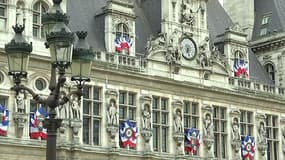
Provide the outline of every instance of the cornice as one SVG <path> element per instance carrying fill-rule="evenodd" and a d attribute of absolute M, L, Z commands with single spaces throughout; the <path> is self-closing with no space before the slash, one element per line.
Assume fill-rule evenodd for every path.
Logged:
<path fill-rule="evenodd" d="M 256 53 L 267 51 L 275 50 L 279 48 L 284 47 L 285 43 L 285 34 L 280 35 L 282 36 L 277 36 L 269 37 L 254 41 L 250 42 L 250 45 L 253 52 Z"/>

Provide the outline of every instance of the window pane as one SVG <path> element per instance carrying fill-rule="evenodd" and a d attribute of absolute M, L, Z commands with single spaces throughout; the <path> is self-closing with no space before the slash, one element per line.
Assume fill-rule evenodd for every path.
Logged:
<path fill-rule="evenodd" d="M 95 115 L 99 116 L 100 114 L 100 103 L 97 102 L 93 102 L 93 115 Z"/>
<path fill-rule="evenodd" d="M 197 109 L 198 104 L 196 103 L 192 103 L 192 113 L 193 115 L 197 115 L 198 114 Z"/>
<path fill-rule="evenodd" d="M 0 104 L 6 106 L 6 98 L 4 97 L 0 97 Z"/>
<path fill-rule="evenodd" d="M 39 16 L 37 14 L 33 14 L 33 23 L 38 24 L 39 22 Z"/>
<path fill-rule="evenodd" d="M 163 124 L 167 124 L 167 118 L 168 120 L 167 114 L 169 113 L 162 113 L 162 117 L 161 122 Z"/>
<path fill-rule="evenodd" d="M 125 104 L 125 98 L 126 100 L 125 93 L 120 93 L 119 96 L 119 103 L 121 104 Z"/>
<path fill-rule="evenodd" d="M 153 112 L 153 123 L 159 123 L 159 112 Z"/>
<path fill-rule="evenodd" d="M 0 5 L 0 16 L 5 17 L 5 8 L 2 8 Z"/>
<path fill-rule="evenodd" d="M 89 102 L 85 100 L 83 102 L 83 113 L 85 114 L 89 114 L 90 112 L 90 102 Z"/>
<path fill-rule="evenodd" d="M 189 102 L 185 102 L 184 105 L 184 110 L 183 108 L 184 112 L 185 113 L 187 113 L 185 114 L 189 113 L 189 106 L 190 106 Z"/>
<path fill-rule="evenodd" d="M 158 151 L 159 143 L 159 138 L 158 134 L 159 136 L 159 131 L 158 127 L 154 126 L 153 131 L 153 149 L 154 151 Z"/>
<path fill-rule="evenodd" d="M 100 100 L 100 89 L 98 88 L 94 88 L 93 95 L 93 99 L 96 100 Z"/>
<path fill-rule="evenodd" d="M 128 96 L 129 100 L 129 105 L 134 105 L 135 103 L 135 95 L 133 94 L 129 94 L 129 98 Z"/>
<path fill-rule="evenodd" d="M 89 133 L 90 127 L 90 119 L 88 117 L 84 117 L 83 120 L 83 127 L 84 125 L 83 130 L 83 143 L 88 144 L 90 144 L 89 137 L 90 139 L 90 131 Z"/>
<path fill-rule="evenodd" d="M 161 109 L 163 110 L 167 110 L 167 100 L 162 98 L 161 101 Z"/>
<path fill-rule="evenodd" d="M 135 120 L 135 110 L 136 112 L 135 108 L 129 108 L 129 119 L 131 120 Z"/>
<path fill-rule="evenodd" d="M 83 88 L 83 98 L 89 99 L 89 95 L 90 87 L 86 87 L 88 86 L 84 87 Z"/>
<path fill-rule="evenodd" d="M 100 121 L 98 120 L 93 120 L 93 144 L 95 145 L 99 145 L 99 139 L 100 137 L 99 138 L 100 132 L 99 134 L 100 130 Z"/>
<path fill-rule="evenodd" d="M 167 142 L 168 144 L 167 137 L 168 133 L 167 132 L 167 128 L 162 128 L 162 152 L 167 152 Z"/>
<path fill-rule="evenodd" d="M 155 109 L 157 109 L 159 104 L 158 101 L 160 99 L 156 98 L 153 98 L 153 106 L 151 106 Z"/>
<path fill-rule="evenodd" d="M 124 119 L 126 115 L 125 112 L 126 112 L 124 107 L 122 106 L 120 106 L 119 109 L 119 117 L 120 119 Z"/>

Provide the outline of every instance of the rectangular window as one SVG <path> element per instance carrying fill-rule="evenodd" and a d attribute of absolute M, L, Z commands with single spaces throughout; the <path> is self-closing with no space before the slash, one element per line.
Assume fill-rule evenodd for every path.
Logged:
<path fill-rule="evenodd" d="M 136 110 L 137 112 L 136 103 L 136 93 L 125 91 L 119 91 L 119 123 L 121 124 L 126 120 L 130 120 L 132 122 L 136 123 Z M 132 147 L 131 149 L 133 149 Z"/>
<path fill-rule="evenodd" d="M 246 135 L 253 136 L 253 122 L 252 124 L 253 118 L 253 112 L 245 111 L 246 110 L 241 110 L 240 119 L 240 131 L 242 141 L 243 139 Z"/>
<path fill-rule="evenodd" d="M 267 142 L 267 147 L 268 145 L 267 152 L 267 160 L 276 160 L 280 159 L 278 157 L 279 150 L 278 152 L 278 127 L 277 123 L 278 121 L 278 117 L 274 115 L 266 115 L 266 124 Z"/>
<path fill-rule="evenodd" d="M 7 98 L 2 96 L 0 96 L 0 104 L 6 106 L 7 108 L 6 104 L 7 106 Z"/>
<path fill-rule="evenodd" d="M 0 31 L 4 31 L 6 28 L 6 24 L 7 16 L 6 11 L 7 13 L 7 7 L 6 0 L 0 0 Z"/>
<path fill-rule="evenodd" d="M 188 101 L 184 101 L 183 107 L 184 115 L 184 129 L 187 130 L 185 129 L 195 128 L 197 131 L 198 127 L 199 116 L 198 111 L 198 103 Z M 198 151 L 195 155 L 199 155 Z"/>
<path fill-rule="evenodd" d="M 213 117 L 214 127 L 214 140 L 215 138 L 214 145 L 214 156 L 217 158 L 223 158 L 223 159 L 227 158 L 227 137 L 227 129 L 226 108 L 224 107 L 218 106 L 214 106 L 214 113 Z"/>
<path fill-rule="evenodd" d="M 168 138 L 169 126 L 168 119 L 169 114 L 168 107 L 168 100 L 167 98 L 157 97 L 153 97 L 152 119 L 153 123 L 153 147 L 154 151 L 159 152 L 168 152 Z"/>
<path fill-rule="evenodd" d="M 261 25 L 265 25 L 269 23 L 270 19 L 270 15 L 267 15 L 263 16 L 262 20 Z"/>
<path fill-rule="evenodd" d="M 260 36 L 263 36 L 267 34 L 267 28 L 262 28 L 260 31 Z"/>
<path fill-rule="evenodd" d="M 83 142 L 84 144 L 95 145 L 100 145 L 100 136 L 101 120 L 102 116 L 101 109 L 102 104 L 101 89 L 100 87 L 92 86 L 87 86 L 83 88 Z"/>

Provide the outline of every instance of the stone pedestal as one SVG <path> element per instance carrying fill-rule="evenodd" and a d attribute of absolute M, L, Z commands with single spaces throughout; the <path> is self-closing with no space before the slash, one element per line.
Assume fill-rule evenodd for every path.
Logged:
<path fill-rule="evenodd" d="M 118 133 L 118 129 L 119 131 L 118 127 L 120 126 L 113 125 L 109 125 L 108 127 L 107 125 L 107 131 L 109 135 L 110 139 L 110 146 L 108 147 L 113 148 L 117 148 L 117 143 L 116 136 Z"/>
<path fill-rule="evenodd" d="M 13 119 L 16 125 L 15 124 L 16 128 L 15 126 L 16 131 L 15 134 L 16 132 L 16 137 L 19 138 L 21 138 L 23 135 L 23 130 L 25 127 L 25 123 L 26 125 L 28 115 L 24 113 L 19 113 L 17 112 L 13 114 Z"/>
<path fill-rule="evenodd" d="M 59 126 L 59 130 L 58 143 L 58 144 L 62 146 L 63 144 L 63 146 L 67 144 L 68 142 L 67 131 L 69 124 L 69 120 L 65 119 L 62 121 L 60 128 Z"/>
<path fill-rule="evenodd" d="M 72 129 L 72 135 L 73 143 L 76 144 L 80 144 L 79 130 L 82 126 L 82 120 L 78 119 L 74 119 L 70 121 L 70 125 Z"/>
<path fill-rule="evenodd" d="M 214 139 L 210 138 L 204 138 L 203 141 L 205 149 L 206 152 L 204 153 L 206 153 L 208 158 L 213 158 L 213 156 L 212 147 L 214 143 Z"/>
<path fill-rule="evenodd" d="M 152 131 L 150 130 L 142 130 L 141 132 L 141 136 L 142 136 L 145 142 L 144 147 L 144 152 L 149 153 L 147 152 L 151 152 L 150 139 L 152 136 Z"/>
<path fill-rule="evenodd" d="M 184 133 L 180 133 L 176 132 L 178 133 L 174 133 L 173 137 L 175 141 L 177 146 L 175 147 L 177 147 L 176 150 L 176 154 L 179 155 L 184 155 L 184 144 L 183 146 L 184 138 Z"/>

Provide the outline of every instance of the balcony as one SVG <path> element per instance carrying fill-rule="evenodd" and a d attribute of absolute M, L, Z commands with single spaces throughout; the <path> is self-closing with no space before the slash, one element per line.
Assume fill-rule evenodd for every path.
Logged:
<path fill-rule="evenodd" d="M 112 53 L 100 52 L 96 52 L 95 59 L 97 62 L 96 64 L 100 64 L 105 66 L 108 68 L 116 69 L 121 70 L 126 70 L 140 72 L 144 72 L 146 68 L 147 61 L 144 57 L 138 56 L 136 57 L 122 54 L 118 53 Z"/>
<path fill-rule="evenodd" d="M 238 78 L 233 77 L 229 77 L 229 85 L 234 87 L 236 89 L 242 90 L 246 90 L 250 92 L 253 92 L 258 93 L 256 92 L 271 94 L 282 96 L 284 96 L 285 94 L 284 95 L 285 88 L 278 87 L 269 85 L 263 84 L 250 80 Z"/>

